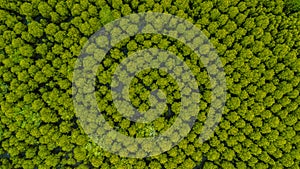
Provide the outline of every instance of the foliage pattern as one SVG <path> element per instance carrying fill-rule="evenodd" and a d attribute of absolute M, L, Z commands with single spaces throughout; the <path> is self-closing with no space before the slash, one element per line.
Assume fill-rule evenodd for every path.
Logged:
<path fill-rule="evenodd" d="M 299 0 L 211 0 L 141 0 L 68 0 L 64 1 L 52 0 L 11 1 L 0 0 L 0 143 L 0 168 L 111 168 L 167 168 L 194 168 L 201 163 L 206 169 L 219 168 L 256 168 L 260 169 L 275 168 L 300 168 L 300 110 L 298 106 L 300 102 L 300 60 L 299 56 L 300 42 L 300 25 Z M 99 67 L 97 82 L 97 93 L 99 108 L 104 109 L 107 120 L 121 132 L 134 137 L 146 137 L 156 135 L 168 128 L 176 117 L 179 100 L 176 85 L 170 77 L 160 70 L 146 70 L 137 75 L 132 82 L 131 101 L 135 107 L 145 110 L 149 106 L 147 95 L 151 89 L 161 88 L 167 93 L 169 106 L 162 116 L 150 124 L 133 123 L 118 114 L 110 101 L 108 81 L 113 69 L 121 59 L 139 49 L 155 47 L 171 51 L 182 57 L 195 73 L 202 95 L 199 115 L 196 123 L 187 137 L 176 146 L 167 152 L 157 156 L 140 159 L 123 158 L 103 150 L 89 139 L 81 128 L 75 116 L 72 98 L 72 76 L 75 61 L 88 38 L 103 25 L 115 19 L 131 14 L 148 11 L 169 13 L 186 19 L 200 28 L 216 47 L 225 69 L 228 92 L 226 106 L 220 123 L 211 139 L 201 144 L 196 141 L 201 131 L 210 102 L 210 86 L 209 79 L 203 65 L 186 46 L 173 39 L 164 36 L 147 34 L 134 36 L 123 41 L 113 48 Z"/>

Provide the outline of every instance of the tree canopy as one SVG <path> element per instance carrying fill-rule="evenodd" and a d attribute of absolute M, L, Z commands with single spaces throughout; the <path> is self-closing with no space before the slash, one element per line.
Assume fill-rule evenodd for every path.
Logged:
<path fill-rule="evenodd" d="M 300 158 L 300 106 L 300 60 L 299 56 L 300 42 L 299 26 L 300 0 L 252 0 L 216 0 L 212 1 L 202 0 L 143 0 L 70 0 L 64 1 L 52 0 L 12 1 L 0 0 L 0 157 L 0 165 L 4 168 L 22 168 L 26 169 L 39 168 L 147 168 L 155 169 L 162 168 L 170 169 L 175 168 L 191 169 L 196 167 L 211 168 L 299 168 Z M 113 73 L 123 59 L 137 51 L 152 48 L 156 48 L 174 53 L 188 65 L 195 77 L 201 97 L 190 96 L 190 99 L 200 99 L 199 112 L 191 131 L 178 145 L 159 155 L 140 159 L 121 157 L 104 150 L 90 139 L 85 132 L 101 135 L 103 131 L 98 129 L 96 115 L 87 117 L 89 129 L 84 130 L 75 114 L 72 93 L 72 85 L 88 83 L 80 79 L 76 79 L 76 84 L 72 83 L 75 62 L 88 39 L 105 24 L 127 15 L 148 11 L 168 13 L 188 20 L 201 29 L 214 46 L 223 64 L 226 78 L 227 99 L 221 120 L 210 139 L 202 144 L 198 139 L 202 132 L 212 100 L 212 89 L 216 84 L 211 83 L 206 68 L 201 61 L 187 45 L 174 38 L 158 34 L 138 34 L 125 39 L 112 47 L 98 67 L 95 90 L 98 106 L 108 122 L 117 131 L 127 136 L 138 138 L 158 136 L 170 128 L 178 117 L 181 107 L 194 108 L 181 104 L 181 91 L 178 83 L 168 72 L 158 69 L 146 69 L 136 74 L 130 84 L 130 103 L 142 113 L 150 109 L 151 103 L 155 105 L 166 97 L 166 107 L 160 116 L 150 123 L 140 123 L 131 121 L 118 112 L 113 102 L 110 90 L 123 84 L 110 84 Z M 162 61 L 164 65 L 175 68 L 174 73 L 190 79 L 185 70 L 173 60 L 165 60 L 159 55 L 157 61 Z M 166 20 L 166 23 L 159 22 L 151 28 L 161 29 L 163 24 L 172 25 L 179 35 L 191 29 L 184 24 Z M 145 154 L 151 147 L 131 144 L 128 149 L 129 153 Z M 99 50 L 93 54 L 101 53 L 101 46 L 110 39 L 95 39 L 94 46 L 88 46 L 87 51 Z M 202 44 L 207 43 L 192 35 L 185 35 L 186 41 Z M 169 140 L 177 140 L 188 127 L 183 125 Z M 201 55 L 206 55 L 213 52 L 209 45 L 202 45 Z M 115 27 L 112 32 L 114 37 L 125 31 L 123 27 Z M 125 151 L 120 143 L 116 142 L 112 144 L 113 150 Z M 82 65 L 94 68 L 92 55 Z M 168 149 L 171 143 L 164 141 L 162 145 L 156 148 L 160 150 Z M 158 89 L 162 91 L 158 97 L 149 97 L 151 92 Z M 213 59 L 208 59 L 214 71 L 218 69 Z M 134 71 L 134 64 L 125 68 L 129 73 Z M 189 94 L 189 89 L 185 88 L 183 94 Z M 131 26 L 130 29 L 137 31 L 138 27 Z M 184 121 L 190 118 L 185 116 L 180 120 Z M 131 111 L 125 105 L 124 110 Z M 135 65 L 143 64 L 140 60 Z M 85 105 L 77 105 L 83 109 Z"/>

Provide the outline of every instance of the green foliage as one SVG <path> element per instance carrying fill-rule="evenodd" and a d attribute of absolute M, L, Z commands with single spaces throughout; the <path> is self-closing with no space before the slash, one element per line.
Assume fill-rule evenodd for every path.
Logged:
<path fill-rule="evenodd" d="M 298 12 L 300 9 L 300 1 L 298 0 L 287 0 L 286 5 L 289 12 Z"/>
<path fill-rule="evenodd" d="M 126 0 L 72 0 L 62 1 L 54 0 L 12 1 L 0 0 L 0 164 L 2 168 L 139 168 L 182 168 L 186 169 L 193 168 L 202 163 L 204 168 L 299 168 L 300 128 L 299 93 L 300 89 L 299 28 L 299 18 L 300 0 L 283 0 L 257 0 L 217 0 L 213 1 L 161 0 L 130 1 Z M 135 108 L 145 112 L 151 107 L 150 92 L 160 88 L 166 96 L 168 105 L 160 117 L 146 124 L 132 122 L 121 115 L 113 105 L 109 85 L 113 72 L 126 56 L 142 49 L 157 48 L 172 52 L 184 60 L 196 77 L 201 93 L 199 112 L 196 122 L 191 131 L 179 144 L 168 151 L 159 155 L 142 159 L 133 159 L 121 157 L 105 151 L 88 138 L 75 116 L 72 95 L 72 79 L 75 61 L 88 38 L 102 26 L 120 17 L 134 13 L 150 11 L 172 14 L 187 19 L 196 25 L 210 38 L 210 42 L 214 45 L 224 66 L 227 85 L 227 98 L 222 119 L 215 131 L 213 137 L 203 143 L 198 142 L 212 99 L 209 77 L 203 64 L 189 47 L 175 39 L 161 35 L 143 34 L 136 35 L 124 40 L 112 48 L 98 69 L 96 84 L 98 106 L 104 113 L 106 120 L 119 132 L 132 137 L 150 137 L 159 135 L 172 126 L 182 107 L 180 100 L 181 96 L 176 80 L 166 72 L 154 68 L 137 73 L 130 84 L 130 100 Z M 171 61 L 166 61 L 164 65 L 175 68 L 175 74 L 185 74 L 184 70 Z M 148 146 L 140 148 L 136 145 L 131 145 L 128 150 L 133 153 L 144 153 Z M 180 34 L 189 28 L 179 23 L 170 23 Z M 93 122 L 98 116 L 87 117 L 91 123 L 89 132 L 99 132 Z M 186 127 L 182 127 L 170 140 L 177 140 Z M 186 39 L 198 43 L 203 43 L 189 34 Z M 212 51 L 204 46 L 201 51 L 204 55 Z M 113 149 L 122 151 L 121 145 L 113 144 Z M 114 28 L 113 33 L 123 32 L 122 28 Z M 83 64 L 93 67 L 91 56 L 89 61 Z M 168 147 L 170 143 L 164 142 L 161 149 Z M 92 51 L 97 47 L 92 45 L 88 50 Z M 158 24 L 153 26 L 160 29 L 162 25 Z M 103 42 L 96 39 L 98 46 Z M 86 83 L 79 79 L 77 83 Z M 128 67 L 129 72 L 135 67 Z"/>

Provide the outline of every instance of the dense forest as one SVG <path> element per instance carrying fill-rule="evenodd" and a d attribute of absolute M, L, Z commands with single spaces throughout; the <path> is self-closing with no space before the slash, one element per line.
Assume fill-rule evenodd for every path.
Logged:
<path fill-rule="evenodd" d="M 64 169 L 76 168 L 81 169 L 97 168 L 106 169 L 161 169 L 191 169 L 195 168 L 214 169 L 222 168 L 227 169 L 239 168 L 273 169 L 289 168 L 298 169 L 300 165 L 300 96 L 300 0 L 139 0 L 68 0 L 64 1 L 54 0 L 0 0 L 0 168 L 7 169 L 45 169 L 49 168 Z M 75 64 L 89 38 L 102 27 L 113 21 L 133 13 L 151 12 L 170 14 L 182 18 L 193 24 L 203 32 L 217 52 L 224 69 L 226 80 L 226 101 L 221 120 L 214 130 L 213 136 L 204 142 L 200 142 L 197 138 L 201 135 L 211 105 L 213 85 L 210 80 L 206 67 L 190 48 L 179 40 L 160 34 L 137 34 L 123 40 L 111 48 L 97 68 L 95 86 L 97 106 L 109 124 L 118 132 L 134 138 L 154 137 L 161 134 L 173 125 L 174 121 L 178 118 L 181 106 L 180 88 L 175 79 L 165 71 L 158 69 L 146 69 L 134 75 L 130 83 L 129 96 L 132 106 L 141 111 L 148 111 L 153 103 L 160 102 L 164 97 L 148 99 L 153 90 L 159 89 L 165 97 L 167 106 L 159 117 L 148 123 L 134 122 L 120 114 L 114 105 L 111 91 L 114 86 L 110 85 L 113 74 L 119 64 L 130 55 L 140 50 L 154 48 L 172 52 L 184 61 L 194 75 L 200 92 L 200 97 L 190 96 L 191 101 L 199 99 L 199 111 L 195 117 L 195 123 L 188 134 L 177 145 L 160 154 L 143 158 L 133 158 L 123 157 L 105 150 L 91 139 L 87 134 L 101 132 L 92 123 L 98 116 L 86 116 L 87 120 L 91 122 L 88 129 L 83 129 L 74 108 L 74 78 Z M 139 147 L 133 144 L 128 151 L 142 154 L 146 152 L 148 147 Z M 120 145 L 113 143 L 112 148 L 117 151 L 124 151 Z M 176 68 L 176 61 L 169 60 L 165 65 Z M 186 25 L 174 23 L 183 34 Z M 181 136 L 179 130 L 174 136 L 174 140 Z M 159 150 L 171 146 L 166 142 Z M 185 72 L 178 68 L 177 74 L 181 75 Z M 121 29 L 115 28 L 115 33 L 121 33 Z M 86 82 L 75 79 L 80 85 Z M 87 62 L 88 67 L 96 66 Z M 182 132 L 186 129 L 183 125 Z M 144 64 L 137 61 L 136 64 Z"/>

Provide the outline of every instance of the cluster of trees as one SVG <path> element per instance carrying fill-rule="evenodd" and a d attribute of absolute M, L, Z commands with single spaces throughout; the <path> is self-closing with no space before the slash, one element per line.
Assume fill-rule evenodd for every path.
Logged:
<path fill-rule="evenodd" d="M 201 164 L 205 168 L 298 168 L 300 164 L 300 112 L 299 106 L 300 76 L 299 1 L 295 0 L 258 1 L 242 0 L 187 1 L 177 0 L 146 0 L 142 1 L 134 0 L 70 0 L 64 1 L 50 0 L 46 1 L 34 0 L 29 2 L 0 0 L 0 166 L 7 168 L 147 168 L 155 169 L 160 168 L 193 168 Z M 130 98 L 133 105 L 140 110 L 149 110 L 149 92 L 155 89 L 162 89 L 167 97 L 167 107 L 161 117 L 148 124 L 136 123 L 130 121 L 119 114 L 111 101 L 109 82 L 114 68 L 128 55 L 138 50 L 155 47 L 173 52 L 184 60 L 194 73 L 202 95 L 200 99 L 200 111 L 191 132 L 177 145 L 163 154 L 142 159 L 126 158 L 104 151 L 90 139 L 82 129 L 75 115 L 72 97 L 72 80 L 75 62 L 88 38 L 103 25 L 113 20 L 129 14 L 145 11 L 165 12 L 187 19 L 200 28 L 215 46 L 224 66 L 228 91 L 226 105 L 221 122 L 216 129 L 213 137 L 206 142 L 200 143 L 197 138 L 201 134 L 211 100 L 210 83 L 205 67 L 187 46 L 174 39 L 160 35 L 142 34 L 128 38 L 113 47 L 99 67 L 96 84 L 98 106 L 103 111 L 107 121 L 120 132 L 131 137 L 149 137 L 159 135 L 173 124 L 180 110 L 180 93 L 175 79 L 164 72 L 156 69 L 146 70 L 136 75 L 130 86 Z M 91 132 L 97 127 L 91 125 Z M 91 121 L 98 117 L 89 117 Z M 177 69 L 179 74 L 184 70 Z M 205 162 L 201 163 L 205 156 Z"/>

